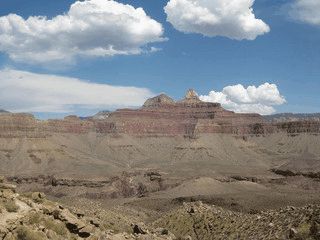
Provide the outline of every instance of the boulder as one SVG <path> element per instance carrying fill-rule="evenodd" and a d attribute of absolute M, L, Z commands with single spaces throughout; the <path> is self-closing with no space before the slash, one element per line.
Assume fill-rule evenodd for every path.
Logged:
<path fill-rule="evenodd" d="M 43 201 L 45 198 L 46 197 L 44 193 L 38 192 L 34 192 L 31 197 L 33 201 L 37 202 L 35 203 L 39 203 L 43 202 Z"/>
<path fill-rule="evenodd" d="M 310 234 L 314 239 L 319 240 L 320 240 L 320 223 L 316 221 L 313 221 L 310 228 Z"/>
<path fill-rule="evenodd" d="M 4 183 L 0 183 L 0 189 L 8 189 L 14 191 L 15 191 L 16 187 L 16 185 Z"/>
<path fill-rule="evenodd" d="M 90 235 L 95 233 L 95 228 L 91 226 L 86 226 L 84 227 L 80 229 L 79 228 L 78 234 L 80 237 L 85 238 L 89 237 Z"/>
<path fill-rule="evenodd" d="M 89 221 L 90 223 L 91 224 L 96 227 L 98 227 L 96 228 L 100 227 L 101 223 L 96 219 L 91 218 Z"/>
<path fill-rule="evenodd" d="M 288 238 L 291 239 L 295 238 L 297 236 L 298 232 L 295 228 L 290 228 L 288 231 Z"/>
<path fill-rule="evenodd" d="M 147 234 L 148 232 L 148 231 L 144 225 L 145 224 L 140 223 L 142 224 L 132 224 L 133 228 L 133 233 L 136 234 Z"/>

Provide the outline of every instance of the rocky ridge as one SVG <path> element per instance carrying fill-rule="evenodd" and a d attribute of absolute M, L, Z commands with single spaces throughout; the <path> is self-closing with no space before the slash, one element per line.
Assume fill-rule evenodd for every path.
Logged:
<path fill-rule="evenodd" d="M 192 239 L 230 239 L 257 240 L 291 239 L 317 240 L 320 239 L 320 207 L 315 205 L 310 205 L 303 207 L 288 207 L 276 210 L 270 210 L 257 213 L 248 214 L 230 211 L 216 206 L 203 204 L 201 201 L 195 202 L 184 203 L 182 207 L 167 214 L 155 222 L 153 225 L 164 224 L 177 236 L 188 236 Z"/>
<path fill-rule="evenodd" d="M 301 121 L 320 121 L 320 113 L 309 113 L 311 114 L 303 113 L 279 113 L 281 114 L 277 114 L 266 116 L 265 115 L 265 119 L 272 122 L 284 122 Z"/>
<path fill-rule="evenodd" d="M 20 239 L 35 240 L 39 240 L 52 239 L 56 240 L 75 239 L 108 239 L 112 240 L 137 239 L 171 240 L 176 239 L 174 235 L 162 228 L 152 229 L 146 227 L 142 224 L 132 224 L 132 231 L 129 233 L 114 233 L 114 231 L 104 227 L 104 223 L 97 218 L 85 216 L 81 211 L 75 210 L 70 210 L 57 203 L 47 200 L 44 194 L 37 192 L 31 193 L 27 193 L 20 195 L 15 192 L 15 185 L 4 183 L 3 177 L 0 180 L 0 238 L 6 240 Z"/>

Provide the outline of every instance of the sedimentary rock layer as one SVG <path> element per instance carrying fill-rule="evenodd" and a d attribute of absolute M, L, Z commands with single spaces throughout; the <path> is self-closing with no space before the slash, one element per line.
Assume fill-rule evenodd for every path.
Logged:
<path fill-rule="evenodd" d="M 163 94 L 148 100 L 140 109 L 122 109 L 111 112 L 104 112 L 97 117 L 93 117 L 83 120 L 75 116 L 69 116 L 62 120 L 52 120 L 42 121 L 35 119 L 31 114 L 19 114 L 5 113 L 0 115 L 0 137 L 44 137 L 57 133 L 64 133 L 83 134 L 92 132 L 100 134 L 127 134 L 137 136 L 175 136 L 180 135 L 190 137 L 195 137 L 200 134 L 214 133 L 235 134 L 241 135 L 250 134 L 266 134 L 278 132 L 284 132 L 292 134 L 304 132 L 320 133 L 320 121 L 267 122 L 260 114 L 241 114 L 226 110 L 218 103 L 201 102 L 193 90 L 189 90 L 183 100 L 175 102 L 173 99 Z"/>

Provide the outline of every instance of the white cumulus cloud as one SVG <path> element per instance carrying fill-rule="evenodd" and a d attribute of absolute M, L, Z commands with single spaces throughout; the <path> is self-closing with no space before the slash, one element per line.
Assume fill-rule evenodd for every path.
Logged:
<path fill-rule="evenodd" d="M 1 108 L 15 112 L 30 112 L 65 113 L 77 111 L 85 109 L 98 109 L 103 110 L 111 108 L 122 107 L 141 106 L 146 99 L 154 95 L 151 91 L 145 88 L 114 86 L 110 85 L 94 83 L 75 78 L 65 77 L 53 75 L 39 74 L 29 72 L 10 69 L 2 69 L 0 72 L 0 100 Z"/>
<path fill-rule="evenodd" d="M 268 25 L 260 19 L 257 19 L 254 14 L 253 9 L 254 0 L 170 0 L 167 4 L 164 9 L 167 15 L 167 21 L 171 23 L 177 30 L 187 33 L 198 33 L 209 37 L 220 36 L 224 36 L 233 39 L 240 40 L 245 39 L 250 40 L 254 40 L 257 36 L 262 35 L 270 31 L 270 29 Z"/>
<path fill-rule="evenodd" d="M 284 97 L 280 93 L 277 86 L 275 84 L 265 83 L 257 87 L 255 86 L 249 86 L 246 88 L 241 84 L 230 86 L 225 87 L 221 92 L 212 91 L 207 95 L 200 96 L 200 100 L 208 102 L 216 102 L 221 103 L 224 108 L 240 113 L 258 113 L 264 115 L 271 114 L 275 112 L 274 106 L 284 104 L 286 101 Z"/>
<path fill-rule="evenodd" d="M 77 1 L 71 5 L 68 12 L 50 19 L 44 16 L 31 16 L 25 19 L 18 15 L 12 14 L 0 17 L 0 51 L 7 53 L 12 60 L 33 63 L 39 63 L 57 61 L 72 62 L 75 56 L 87 56 L 98 57 L 118 55 L 124 55 L 139 54 L 153 49 L 147 49 L 148 44 L 165 40 L 162 36 L 163 34 L 163 29 L 162 25 L 148 16 L 142 8 L 134 8 L 133 6 L 122 4 L 112 0 L 85 0 L 83 1 Z"/>
<path fill-rule="evenodd" d="M 294 2 L 289 5 L 289 13 L 292 18 L 297 20 L 300 21 L 315 25 L 320 25 L 320 1 L 318 0 L 294 0 Z"/>

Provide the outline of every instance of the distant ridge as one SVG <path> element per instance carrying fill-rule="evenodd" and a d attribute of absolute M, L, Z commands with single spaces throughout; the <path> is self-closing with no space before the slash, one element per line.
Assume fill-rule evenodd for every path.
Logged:
<path fill-rule="evenodd" d="M 10 113 L 8 111 L 1 109 L 0 108 L 0 113 Z"/>
<path fill-rule="evenodd" d="M 316 121 L 320 121 L 320 113 L 280 113 L 278 114 L 264 116 L 266 120 L 273 122 L 282 122 L 299 121 L 311 121 L 309 120 Z"/>

